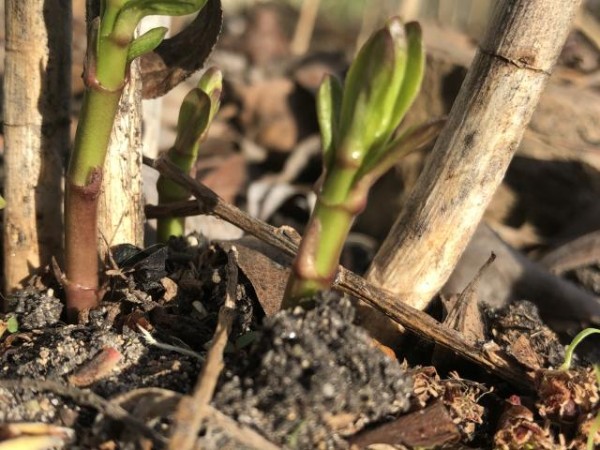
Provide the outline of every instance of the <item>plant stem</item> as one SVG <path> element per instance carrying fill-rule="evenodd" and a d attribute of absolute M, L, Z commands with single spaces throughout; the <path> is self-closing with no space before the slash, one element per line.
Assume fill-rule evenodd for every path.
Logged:
<path fill-rule="evenodd" d="M 80 310 L 96 307 L 98 300 L 97 211 L 104 163 L 115 116 L 126 79 L 128 48 L 126 44 L 111 40 L 110 36 L 102 37 L 102 28 L 98 44 L 95 33 L 91 33 L 85 77 L 86 88 L 79 122 L 75 139 L 75 144 L 66 179 L 65 216 L 66 295 L 67 313 L 69 320 L 75 320 Z M 98 55 L 93 49 L 97 45 Z"/>
<path fill-rule="evenodd" d="M 159 204 L 166 204 L 188 199 L 191 193 L 175 183 L 171 180 L 160 177 L 157 183 L 157 188 L 159 200 Z M 157 238 L 158 242 L 167 242 L 171 236 L 185 236 L 185 217 L 168 217 L 157 220 Z M 189 173 L 197 157 L 199 144 L 196 141 L 191 147 L 181 149 L 176 146 L 171 147 L 167 153 L 168 158 L 181 169 L 187 173 Z"/>
<path fill-rule="evenodd" d="M 74 319 L 78 311 L 96 306 L 98 297 L 97 215 L 98 199 L 100 192 L 104 161 L 114 117 L 118 106 L 120 93 L 91 90 L 85 94 L 80 122 L 76 136 L 74 154 L 67 174 L 65 214 L 65 237 L 67 314 L 70 319 Z"/>
<path fill-rule="evenodd" d="M 571 366 L 574 353 L 576 349 L 583 340 L 589 336 L 593 334 L 600 334 L 600 329 L 594 328 L 586 328 L 580 332 L 574 337 L 572 341 L 567 347 L 565 351 L 565 358 L 563 364 L 558 369 L 564 371 L 569 370 Z"/>
<path fill-rule="evenodd" d="M 345 167 L 333 168 L 331 175 L 327 177 L 319 196 L 300 245 L 285 292 L 282 308 L 289 308 L 297 305 L 304 299 L 330 287 L 335 275 L 343 246 L 356 215 L 363 209 L 364 201 L 354 204 L 352 186 L 357 167 Z"/>
<path fill-rule="evenodd" d="M 171 236 L 184 236 L 185 232 L 185 217 L 168 217 L 157 220 L 157 242 L 167 242 Z M 167 204 L 182 200 L 189 198 L 189 191 L 183 189 L 170 180 L 160 177 L 157 184 L 157 188 L 159 196 L 159 204 Z M 169 150 L 168 154 L 171 161 L 174 161 L 172 150 Z M 189 173 L 189 168 L 187 164 L 183 165 L 185 171 Z M 181 165 L 176 163 L 179 168 Z"/>
<path fill-rule="evenodd" d="M 88 11 L 88 44 L 84 74 L 86 89 L 73 152 L 66 179 L 65 229 L 66 259 L 66 293 L 67 313 L 69 320 L 74 320 L 81 310 L 95 307 L 99 301 L 98 294 L 97 220 L 99 196 L 109 142 L 121 96 L 128 78 L 129 66 L 134 59 L 152 51 L 160 45 L 167 30 L 163 28 L 155 28 L 136 38 L 134 33 L 142 17 L 154 15 L 180 16 L 196 12 L 203 8 L 208 0 L 102 0 L 100 4 L 99 17 L 93 18 L 93 14 Z"/>
<path fill-rule="evenodd" d="M 206 135 L 210 124 L 220 105 L 220 96 L 222 89 L 222 74 L 217 68 L 209 68 L 200 79 L 197 87 L 191 90 L 184 99 L 180 108 L 177 126 L 177 135 L 174 144 L 167 153 L 167 157 L 178 167 L 185 172 L 189 173 L 198 157 L 200 146 Z M 189 199 L 190 192 L 172 181 L 161 176 L 157 183 L 157 187 L 159 198 L 159 204 L 165 204 Z M 183 236 L 185 231 L 185 218 L 162 218 L 157 221 L 157 237 L 160 242 L 167 242 L 171 236 Z"/>

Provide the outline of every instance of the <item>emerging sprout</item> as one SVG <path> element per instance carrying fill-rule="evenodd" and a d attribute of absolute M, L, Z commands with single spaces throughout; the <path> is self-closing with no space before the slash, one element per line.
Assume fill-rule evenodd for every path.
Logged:
<path fill-rule="evenodd" d="M 168 159 L 185 172 L 189 172 L 197 158 L 201 142 L 205 137 L 211 122 L 219 108 L 222 88 L 222 74 L 217 68 L 210 68 L 202 76 L 197 87 L 191 90 L 186 96 L 181 106 L 178 119 L 176 139 L 174 145 L 167 152 Z M 160 205 L 187 199 L 190 195 L 188 191 L 169 179 L 161 176 L 158 181 L 157 186 Z M 170 236 L 180 236 L 184 234 L 185 228 L 185 218 L 163 218 L 158 220 L 157 231 L 159 241 L 166 242 Z"/>
<path fill-rule="evenodd" d="M 373 183 L 403 156 L 428 144 L 441 129 L 441 121 L 431 122 L 398 134 L 398 129 L 407 111 L 419 92 L 424 72 L 424 54 L 420 25 L 414 22 L 403 25 L 399 18 L 392 18 L 367 40 L 352 63 L 344 84 L 332 76 L 325 77 L 317 95 L 317 114 L 321 133 L 323 150 L 323 174 L 318 184 L 317 201 L 304 235 L 286 290 L 282 307 L 292 307 L 320 290 L 327 289 L 333 280 L 344 242 L 354 219 L 364 208 L 369 190 Z"/>

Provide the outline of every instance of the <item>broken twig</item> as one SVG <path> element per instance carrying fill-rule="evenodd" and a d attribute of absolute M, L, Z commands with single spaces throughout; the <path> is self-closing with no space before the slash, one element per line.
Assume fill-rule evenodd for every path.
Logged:
<path fill-rule="evenodd" d="M 333 284 L 334 288 L 349 294 L 379 310 L 396 322 L 424 338 L 444 346 L 465 358 L 483 367 L 517 386 L 527 389 L 533 389 L 533 379 L 522 370 L 518 363 L 504 355 L 497 353 L 487 353 L 484 346 L 478 347 L 470 345 L 459 333 L 444 326 L 430 316 L 403 303 L 394 295 L 368 282 L 358 275 L 340 266 Z M 223 201 L 219 196 L 207 187 L 182 172 L 162 157 L 154 160 L 145 157 L 145 163 L 152 166 L 165 176 L 186 187 L 196 198 L 196 210 L 198 214 L 211 214 L 229 222 L 248 233 L 277 248 L 288 255 L 294 256 L 298 248 L 298 240 L 276 228 L 250 216 L 236 207 Z"/>

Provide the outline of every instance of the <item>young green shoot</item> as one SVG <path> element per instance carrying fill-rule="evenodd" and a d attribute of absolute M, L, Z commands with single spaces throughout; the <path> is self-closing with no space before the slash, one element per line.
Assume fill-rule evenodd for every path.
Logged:
<path fill-rule="evenodd" d="M 177 126 L 177 135 L 174 145 L 167 151 L 167 158 L 184 172 L 189 173 L 198 156 L 200 146 L 206 135 L 209 127 L 220 105 L 220 96 L 222 89 L 222 74 L 217 68 L 210 68 L 202 76 L 197 87 L 191 90 L 186 96 L 180 108 Z M 188 199 L 190 194 L 186 189 L 166 177 L 161 176 L 157 183 L 157 187 L 160 205 Z M 161 242 L 167 242 L 170 236 L 182 236 L 185 231 L 185 218 L 169 217 L 159 219 L 157 226 L 157 239 Z"/>
<path fill-rule="evenodd" d="M 576 335 L 565 351 L 565 359 L 563 363 L 558 369 L 562 371 L 567 371 L 570 369 L 575 351 L 578 346 L 584 339 L 593 334 L 600 334 L 600 329 L 592 328 L 586 328 Z M 587 450 L 593 450 L 595 438 L 600 428 L 600 412 L 598 412 L 590 428 L 586 446 Z M 597 384 L 600 388 L 600 364 L 594 364 L 593 367 L 596 377 Z"/>
<path fill-rule="evenodd" d="M 179 16 L 194 13 L 204 7 L 206 0 L 101 0 L 100 14 L 88 28 L 88 48 L 84 69 L 85 92 L 73 149 L 66 179 L 65 213 L 66 281 L 65 286 L 68 318 L 73 321 L 81 310 L 95 307 L 99 300 L 99 293 L 97 241 L 97 207 L 103 175 L 103 168 L 110 136 L 122 91 L 128 80 L 129 66 L 134 59 L 155 49 L 161 43 L 167 28 L 155 28 L 136 38 L 135 30 L 142 18 L 151 15 Z"/>
<path fill-rule="evenodd" d="M 355 217 L 364 209 L 369 189 L 374 182 L 405 155 L 426 145 L 435 137 L 441 128 L 441 121 L 431 122 L 399 133 L 398 129 L 407 111 L 419 92 L 423 78 L 425 58 L 420 25 L 415 22 L 404 25 L 399 18 L 392 18 L 367 40 L 352 63 L 344 84 L 334 77 L 328 75 L 322 83 L 317 95 L 317 114 L 321 133 L 323 152 L 323 173 L 317 185 L 317 202 L 308 223 L 287 285 L 282 307 L 287 308 L 296 306 L 319 291 L 329 288 L 334 277 L 343 246 Z"/>

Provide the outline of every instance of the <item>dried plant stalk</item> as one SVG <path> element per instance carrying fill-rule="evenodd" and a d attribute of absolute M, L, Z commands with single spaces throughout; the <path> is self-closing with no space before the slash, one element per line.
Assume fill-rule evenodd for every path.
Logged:
<path fill-rule="evenodd" d="M 6 203 L 3 238 L 4 250 L 5 290 L 10 291 L 19 288 L 32 269 L 48 264 L 52 256 L 60 257 L 62 245 L 62 218 L 61 209 L 63 161 L 69 146 L 71 15 L 71 2 L 59 0 L 6 0 L 5 5 L 6 45 L 4 89 L 4 134 L 6 179 L 4 184 Z"/>
<path fill-rule="evenodd" d="M 104 259 L 107 241 L 110 246 L 125 243 L 143 246 L 143 230 L 144 219 L 143 210 L 141 169 L 142 163 L 142 130 L 141 87 L 138 62 L 134 60 L 129 73 L 129 81 L 125 86 L 111 134 L 104 167 L 104 179 L 113 181 L 103 184 L 98 205 L 98 221 L 100 258 Z"/>
<path fill-rule="evenodd" d="M 516 0 L 497 3 L 492 22 L 463 84 L 448 121 L 412 194 L 376 257 L 368 274 L 369 280 L 397 294 L 399 298 L 417 309 L 425 308 L 450 275 L 476 228 L 491 197 L 500 183 L 523 134 L 562 47 L 580 2 L 576 0 Z M 375 329 L 380 325 L 370 320 Z"/>

